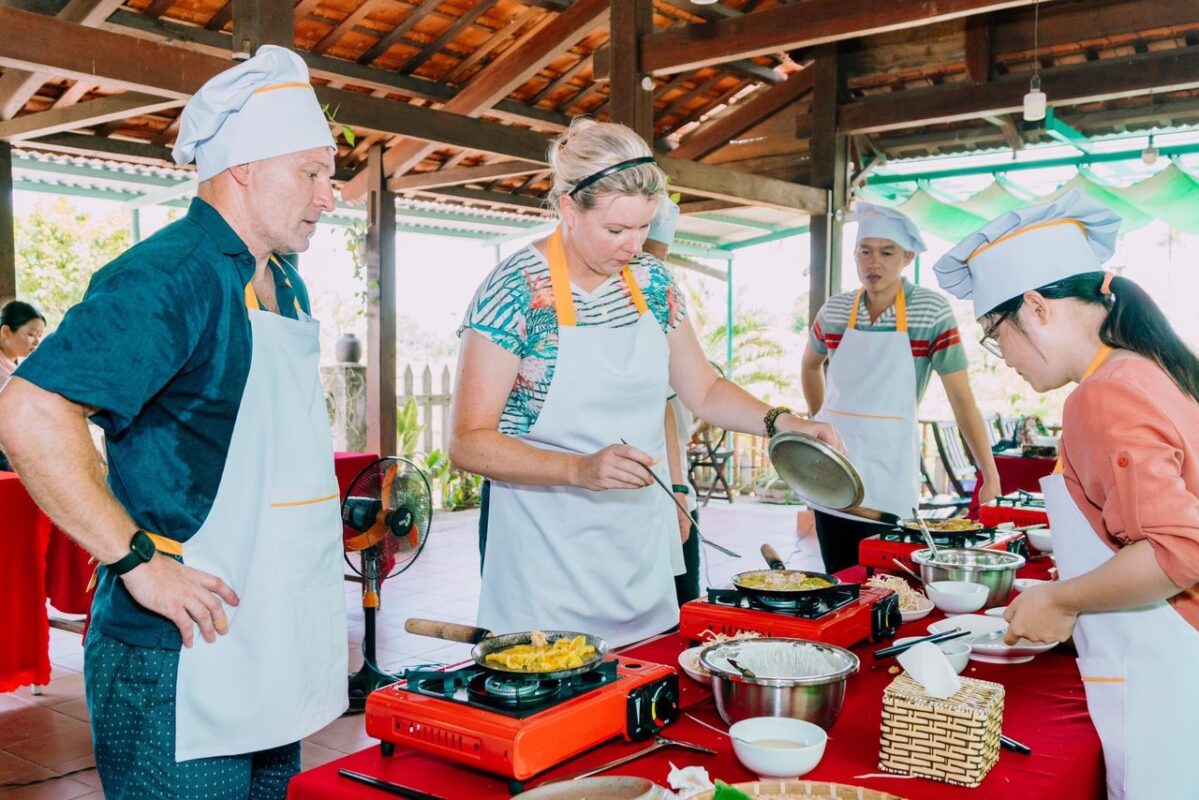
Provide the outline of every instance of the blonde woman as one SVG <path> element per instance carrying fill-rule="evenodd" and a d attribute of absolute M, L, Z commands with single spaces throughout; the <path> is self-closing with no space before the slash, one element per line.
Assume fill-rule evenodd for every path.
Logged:
<path fill-rule="evenodd" d="M 498 632 L 553 628 L 590 632 L 618 646 L 662 632 L 678 623 L 672 573 L 682 571 L 681 548 L 672 504 L 660 489 L 651 485 L 650 469 L 668 484 L 662 401 L 674 391 L 700 417 L 722 427 L 760 434 L 794 430 L 810 433 L 841 447 L 832 427 L 802 420 L 781 409 L 773 409 L 713 372 L 687 319 L 683 298 L 661 261 L 641 251 L 651 223 L 665 195 L 666 180 L 645 142 L 624 126 L 579 119 L 550 146 L 553 186 L 548 197 L 561 222 L 553 234 L 504 259 L 483 282 L 465 316 L 452 415 L 450 455 L 456 465 L 490 479 L 479 529 L 485 552 L 478 624 Z"/>

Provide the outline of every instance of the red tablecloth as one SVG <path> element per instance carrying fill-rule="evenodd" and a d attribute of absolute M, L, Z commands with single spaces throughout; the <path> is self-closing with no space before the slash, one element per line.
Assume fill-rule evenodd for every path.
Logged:
<path fill-rule="evenodd" d="M 0 599 L 0 692 L 7 692 L 28 684 L 43 685 L 49 683 L 51 668 L 48 655 L 48 620 L 45 602 L 45 554 L 50 531 L 49 520 L 40 513 L 15 473 L 0 471 Z"/>
<path fill-rule="evenodd" d="M 877 772 L 883 690 L 894 677 L 888 671 L 894 660 L 875 662 L 870 653 L 878 645 L 864 645 L 855 649 L 862 661 L 862 671 L 850 681 L 844 708 L 832 730 L 825 757 L 806 778 L 861 785 L 915 800 L 981 800 L 995 798 L 1095 800 L 1105 795 L 1101 748 L 1086 709 L 1083 690 L 1072 655 L 1059 649 L 1041 655 L 1028 664 L 1005 666 L 971 662 L 964 675 L 1002 683 L 1006 688 L 1004 733 L 1034 748 L 1029 758 L 1002 750 L 999 763 L 975 790 L 918 778 L 857 778 Z M 399 747 L 392 758 L 384 758 L 375 746 L 303 773 L 290 782 L 288 800 L 316 800 L 320 798 L 383 798 L 389 795 L 338 776 L 338 769 L 349 769 L 457 800 L 509 797 L 505 781 Z M 637 775 L 664 784 L 670 764 L 704 766 L 711 775 L 733 783 L 756 778 L 738 763 L 726 736 L 709 729 L 687 715 L 724 730 L 706 687 L 681 675 L 685 715 L 665 732 L 669 737 L 708 746 L 719 752 L 710 757 L 669 747 L 604 774 Z M 647 746 L 616 740 L 559 767 L 533 782 L 538 783 L 590 769 Z M 678 654 L 689 644 L 673 634 L 634 647 L 624 653 L 660 663 L 676 665 Z M 899 635 L 920 635 L 940 614 L 904 626 Z M 1039 576 L 1044 566 L 1035 564 L 1028 576 Z M 846 577 L 859 578 L 865 575 L 857 568 Z"/>
<path fill-rule="evenodd" d="M 337 452 L 335 456 L 335 471 L 343 499 L 351 481 L 366 467 L 380 457 L 376 455 L 367 453 L 357 453 Z"/>

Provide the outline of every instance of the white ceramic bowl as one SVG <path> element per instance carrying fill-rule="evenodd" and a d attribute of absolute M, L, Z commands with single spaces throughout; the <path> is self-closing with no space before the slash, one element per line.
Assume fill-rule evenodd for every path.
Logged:
<path fill-rule="evenodd" d="M 929 615 L 934 607 L 933 603 L 925 597 L 922 597 L 922 603 L 916 610 L 910 611 L 901 611 L 901 617 L 903 622 L 909 622 L 921 619 Z"/>
<path fill-rule="evenodd" d="M 1046 528 L 1025 531 L 1032 546 L 1037 550 L 1044 553 L 1053 553 L 1053 541 L 1050 529 Z"/>
<path fill-rule="evenodd" d="M 956 673 L 960 674 L 967 666 L 971 652 L 969 644 L 959 639 L 934 644 L 944 653 Z M 900 645 L 915 641 L 924 637 L 903 637 L 894 640 L 892 646 Z"/>
<path fill-rule="evenodd" d="M 968 614 L 949 617 L 931 624 L 926 628 L 931 633 L 941 633 L 958 627 L 971 631 L 972 635 L 958 640 L 968 643 L 971 648 L 971 660 L 988 663 L 1005 664 L 1018 664 L 1030 661 L 1038 654 L 1055 647 L 1058 643 L 1036 643 L 1023 639 L 1019 640 L 1016 645 L 1010 646 L 1004 644 L 1002 638 L 992 639 L 984 643 L 977 643 L 978 639 L 994 632 L 1006 630 L 1008 623 L 1003 618 L 974 614 Z"/>
<path fill-rule="evenodd" d="M 752 717 L 737 722 L 729 729 L 734 751 L 739 760 L 748 770 L 761 777 L 786 778 L 802 776 L 814 768 L 824 755 L 828 734 L 819 726 L 804 720 L 782 717 Z"/>
<path fill-rule="evenodd" d="M 930 598 L 935 606 L 946 613 L 955 614 L 967 613 L 981 609 L 987 600 L 990 588 L 983 584 L 966 581 L 937 581 L 929 584 L 926 588 Z"/>
<path fill-rule="evenodd" d="M 699 645 L 683 651 L 678 658 L 679 665 L 689 677 L 705 685 L 709 685 L 711 674 L 699 663 L 699 653 L 708 645 Z"/>
<path fill-rule="evenodd" d="M 1048 581 L 1040 579 L 1023 578 L 1021 579 L 1016 579 L 1013 583 L 1013 591 L 1019 593 L 1036 586 L 1046 583 Z"/>

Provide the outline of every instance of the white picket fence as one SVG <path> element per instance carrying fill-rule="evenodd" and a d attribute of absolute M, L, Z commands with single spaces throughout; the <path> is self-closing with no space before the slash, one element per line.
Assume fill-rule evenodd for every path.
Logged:
<path fill-rule="evenodd" d="M 423 427 L 421 444 L 418 449 L 427 454 L 435 449 L 447 450 L 449 435 L 449 412 L 452 395 L 452 380 L 449 366 L 442 366 L 439 382 L 439 391 L 434 391 L 434 369 L 427 363 L 420 373 L 420 391 L 416 390 L 417 378 L 412 365 L 404 367 L 397 402 L 401 409 L 411 400 L 415 402 L 418 410 L 418 420 Z"/>

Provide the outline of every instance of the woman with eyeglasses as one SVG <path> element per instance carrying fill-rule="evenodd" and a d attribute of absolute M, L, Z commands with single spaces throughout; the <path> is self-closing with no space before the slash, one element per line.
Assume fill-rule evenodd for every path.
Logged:
<path fill-rule="evenodd" d="M 986 503 L 999 493 L 999 479 L 984 422 L 978 411 L 968 379 L 967 360 L 953 313 L 943 295 L 903 279 L 902 272 L 925 247 L 917 227 L 903 213 L 884 207 L 860 202 L 853 212 L 858 225 L 854 256 L 862 288 L 829 298 L 812 325 L 801 368 L 802 388 L 811 416 L 834 425 L 846 441 L 850 459 L 860 475 L 865 493 L 862 506 L 908 518 L 920 500 L 920 449 L 917 408 L 933 373 L 939 374 L 957 423 L 984 478 L 979 501 Z M 827 509 L 815 509 L 816 530 L 827 573 L 858 564 L 858 542 L 879 532 L 879 525 Z"/>
<path fill-rule="evenodd" d="M 501 262 L 482 283 L 465 316 L 452 411 L 450 454 L 456 466 L 489 478 L 480 525 L 484 571 L 477 622 L 498 633 L 549 627 L 593 633 L 621 646 L 676 626 L 679 614 L 673 576 L 683 572 L 681 533 L 669 493 L 652 484 L 651 470 L 669 487 L 664 430 L 665 399 L 673 392 L 699 417 L 723 428 L 760 434 L 787 431 L 806 432 L 844 449 L 831 426 L 802 420 L 780 408 L 773 409 L 713 372 L 686 317 L 683 296 L 660 261 L 642 250 L 652 221 L 665 196 L 666 179 L 645 142 L 625 126 L 579 119 L 550 146 L 554 181 L 548 197 L 559 216 L 559 227 L 547 238 L 530 244 Z"/>
<path fill-rule="evenodd" d="M 1006 641 L 1058 642 L 1073 636 L 1089 710 L 1104 747 L 1109 798 L 1192 797 L 1199 791 L 1199 761 L 1194 754 L 1193 723 L 1199 715 L 1199 587 L 1199 360 L 1175 333 L 1154 301 L 1136 283 L 1102 270 L 1113 249 L 1121 219 L 1104 206 L 1075 191 L 1048 203 L 1007 213 L 965 239 L 934 267 L 942 287 L 958 297 L 973 298 L 976 314 L 1004 360 L 1038 392 L 1078 384 L 1065 403 L 1058 469 L 1042 481 L 1060 580 L 1025 590 L 1008 605 Z"/>

